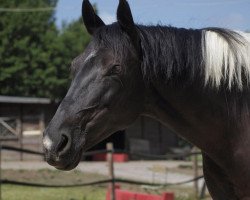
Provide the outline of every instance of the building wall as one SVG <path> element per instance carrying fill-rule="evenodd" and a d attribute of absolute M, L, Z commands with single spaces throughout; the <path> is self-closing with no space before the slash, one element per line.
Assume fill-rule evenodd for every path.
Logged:
<path fill-rule="evenodd" d="M 41 152 L 43 150 L 42 141 L 42 133 L 44 128 L 48 123 L 53 116 L 56 110 L 57 105 L 51 104 L 46 105 L 36 104 L 18 104 L 0 103 L 0 117 L 7 118 L 14 118 L 9 123 L 13 128 L 19 130 L 17 124 L 17 120 L 20 120 L 22 126 L 23 134 L 21 138 L 20 130 L 18 132 L 18 136 L 19 140 L 17 141 L 2 142 L 3 145 L 7 145 L 17 147 L 23 147 L 23 148 Z M 7 151 L 3 151 L 3 160 L 18 160 L 22 158 L 24 160 L 40 160 L 44 158 L 28 154 L 24 154 L 22 155 L 19 153 Z"/>
<path fill-rule="evenodd" d="M 156 154 L 164 154 L 169 151 L 169 148 L 178 146 L 178 136 L 175 134 L 170 130 L 159 122 L 153 119 L 146 117 L 139 117 L 134 124 L 129 127 L 126 131 L 126 147 L 132 151 L 133 151 Z"/>
<path fill-rule="evenodd" d="M 0 103 L 0 117 L 9 117 L 18 118 L 22 115 L 24 121 L 28 121 L 32 120 L 35 121 L 39 120 L 41 114 L 44 113 L 45 121 L 45 123 L 48 123 L 54 114 L 57 108 L 57 105 L 55 104 L 44 105 L 36 104 L 14 104 Z"/>

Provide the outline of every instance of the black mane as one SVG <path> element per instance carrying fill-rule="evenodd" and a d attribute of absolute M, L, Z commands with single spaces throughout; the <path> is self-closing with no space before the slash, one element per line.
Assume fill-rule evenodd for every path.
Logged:
<path fill-rule="evenodd" d="M 134 51 L 133 47 L 128 36 L 125 34 L 124 33 L 118 24 L 119 23 L 113 23 L 113 24 L 102 27 L 94 34 L 94 42 L 97 46 L 98 47 L 103 46 L 108 48 L 112 50 L 116 57 L 121 58 L 125 57 L 127 55 L 128 51 L 128 50 L 133 51 Z"/>
<path fill-rule="evenodd" d="M 165 80 L 174 79 L 181 79 L 179 78 L 188 79 L 193 78 L 202 72 L 204 68 L 201 67 L 202 63 L 202 49 L 201 45 L 202 31 L 198 30 L 179 28 L 170 27 L 166 26 L 161 26 L 138 26 L 138 30 L 140 31 L 141 39 L 141 44 L 143 53 L 143 62 L 142 69 L 144 76 L 152 79 L 157 78 L 157 79 L 161 78 Z"/>
<path fill-rule="evenodd" d="M 201 45 L 202 31 L 200 30 L 187 29 L 164 26 L 147 26 L 137 25 L 137 29 L 140 35 L 142 52 L 142 72 L 145 79 L 149 80 L 161 77 L 166 80 L 184 75 L 187 77 L 192 78 L 203 71 L 202 64 L 202 52 Z M 117 23 L 116 23 L 103 27 L 96 33 L 94 38 L 97 44 L 98 45 L 103 44 L 109 48 L 112 48 L 113 51 L 118 57 L 125 56 L 128 50 L 133 50 L 133 46 L 132 46 L 128 36 L 126 36 Z"/>

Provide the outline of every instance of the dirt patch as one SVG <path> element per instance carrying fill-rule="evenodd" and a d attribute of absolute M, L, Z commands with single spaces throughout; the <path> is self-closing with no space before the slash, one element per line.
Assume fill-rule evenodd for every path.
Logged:
<path fill-rule="evenodd" d="M 148 169 L 153 172 L 156 172 L 164 174 L 171 173 L 177 173 L 189 175 L 193 175 L 194 174 L 194 170 L 192 164 L 193 163 L 187 163 L 185 164 L 179 164 L 177 167 L 173 168 L 169 168 L 165 166 L 159 165 L 156 164 L 152 166 L 152 167 Z M 203 173 L 202 167 L 201 164 L 199 164 L 198 169 L 198 174 L 202 175 Z"/>

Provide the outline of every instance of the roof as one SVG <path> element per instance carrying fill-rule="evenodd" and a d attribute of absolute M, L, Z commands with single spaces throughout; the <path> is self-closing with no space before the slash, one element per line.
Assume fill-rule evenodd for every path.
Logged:
<path fill-rule="evenodd" d="M 53 102 L 48 98 L 43 98 L 27 97 L 22 97 L 6 96 L 1 96 L 0 94 L 0 103 L 5 103 L 22 104 L 49 104 Z"/>

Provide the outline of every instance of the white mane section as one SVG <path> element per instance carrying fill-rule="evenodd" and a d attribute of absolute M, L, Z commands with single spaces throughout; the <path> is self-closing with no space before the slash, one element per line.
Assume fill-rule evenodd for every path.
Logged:
<path fill-rule="evenodd" d="M 202 46 L 203 56 L 205 68 L 205 82 L 206 84 L 210 83 L 214 86 L 219 87 L 222 81 L 227 81 L 229 90 L 235 84 L 239 89 L 243 89 L 243 80 L 242 74 L 244 73 L 247 83 L 249 83 L 250 77 L 250 34 L 241 32 L 235 32 L 235 34 L 227 40 L 221 34 L 211 30 L 203 30 L 202 35 Z"/>

